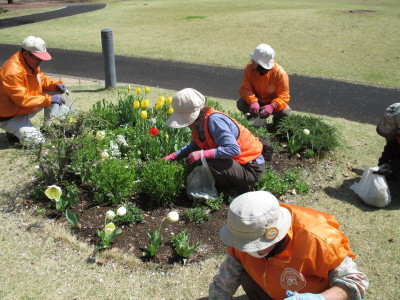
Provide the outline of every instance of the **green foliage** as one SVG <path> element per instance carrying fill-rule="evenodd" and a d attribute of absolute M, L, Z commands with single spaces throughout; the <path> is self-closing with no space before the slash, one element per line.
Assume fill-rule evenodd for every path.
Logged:
<path fill-rule="evenodd" d="M 138 179 L 136 173 L 135 168 L 129 161 L 121 159 L 106 159 L 97 163 L 90 176 L 90 180 L 95 190 L 95 199 L 100 202 L 110 201 L 114 204 L 118 204 L 123 202 L 131 196 L 137 184 L 136 180 Z"/>
<path fill-rule="evenodd" d="M 224 200 L 223 196 L 222 194 L 217 197 L 219 198 L 213 199 L 209 199 L 205 200 L 204 204 L 210 208 L 211 209 L 215 211 L 219 210 Z"/>
<path fill-rule="evenodd" d="M 127 203 L 123 205 L 126 209 L 127 211 L 125 215 L 121 216 L 117 215 L 113 220 L 114 223 L 119 226 L 124 225 L 135 224 L 140 223 L 144 221 L 144 211 L 133 204 L 129 203 Z"/>
<path fill-rule="evenodd" d="M 270 168 L 267 168 L 260 179 L 256 184 L 256 190 L 264 190 L 269 192 L 278 197 L 278 196 L 287 194 L 290 190 L 294 189 L 301 194 L 305 194 L 309 192 L 309 187 L 306 183 L 300 182 L 300 174 L 296 171 L 288 171 L 283 174 L 283 176 L 279 175 L 277 172 Z"/>
<path fill-rule="evenodd" d="M 177 235 L 171 237 L 171 240 L 176 253 L 183 258 L 183 263 L 186 264 L 192 252 L 196 250 L 200 245 L 200 242 L 196 242 L 193 246 L 190 246 L 189 241 L 190 243 L 190 238 L 186 230 L 182 231 Z"/>
<path fill-rule="evenodd" d="M 66 207 L 66 212 L 65 210 L 67 220 L 68 220 L 72 227 L 77 227 L 77 226 L 79 222 L 79 215 L 76 214 L 69 210 L 71 209 L 67 208 Z"/>
<path fill-rule="evenodd" d="M 96 248 L 94 249 L 99 250 L 104 249 L 110 247 L 113 239 L 118 235 L 122 233 L 122 230 L 118 228 L 107 235 L 106 230 L 101 230 L 97 231 L 97 235 L 99 236 L 100 240 L 100 244 L 96 246 Z"/>
<path fill-rule="evenodd" d="M 149 196 L 150 205 L 158 207 L 168 206 L 176 201 L 182 193 L 184 187 L 182 183 L 185 182 L 185 171 L 183 166 L 176 162 L 171 162 L 163 160 L 155 160 L 147 163 L 147 164 L 140 177 L 140 189 L 143 194 Z"/>
<path fill-rule="evenodd" d="M 147 255 L 151 257 L 154 257 L 157 253 L 160 245 L 163 240 L 163 238 L 160 232 L 162 223 L 162 221 L 153 233 L 153 231 L 149 231 L 148 234 L 149 240 L 150 238 L 150 242 L 146 247 L 146 252 L 142 252 L 143 256 L 145 256 Z"/>
<path fill-rule="evenodd" d="M 292 115 L 281 120 L 276 129 L 276 135 L 283 137 L 287 140 L 289 149 L 291 153 L 295 153 L 307 150 L 308 149 L 312 150 L 316 155 L 320 156 L 330 151 L 333 151 L 339 144 L 337 132 L 337 129 L 323 122 L 322 118 L 292 114 Z M 309 130 L 309 134 L 304 132 L 305 129 Z"/>
<path fill-rule="evenodd" d="M 210 217 L 210 216 L 206 209 L 202 207 L 195 207 L 197 208 L 186 209 L 184 212 L 185 217 L 186 215 L 187 220 L 191 222 L 200 224 L 205 222 L 209 221 Z"/>

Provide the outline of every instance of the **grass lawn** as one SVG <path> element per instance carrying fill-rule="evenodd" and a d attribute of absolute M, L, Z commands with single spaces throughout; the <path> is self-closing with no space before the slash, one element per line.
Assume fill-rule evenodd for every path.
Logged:
<path fill-rule="evenodd" d="M 0 43 L 13 43 L 20 44 L 27 34 L 34 34 L 44 38 L 49 47 L 94 51 L 101 51 L 101 30 L 105 28 L 113 29 L 115 52 L 120 55 L 137 56 L 184 61 L 206 64 L 215 64 L 242 68 L 249 59 L 249 54 L 259 43 L 268 43 L 275 49 L 277 61 L 290 73 L 337 79 L 375 85 L 400 88 L 400 59 L 398 53 L 400 41 L 400 21 L 398 17 L 400 10 L 397 0 L 370 1 L 360 0 L 299 1 L 295 0 L 277 1 L 254 0 L 245 2 L 238 0 L 196 0 L 184 1 L 174 0 L 134 1 L 108 1 L 108 7 L 98 11 L 66 18 L 34 24 L 3 29 L 0 38 Z"/>

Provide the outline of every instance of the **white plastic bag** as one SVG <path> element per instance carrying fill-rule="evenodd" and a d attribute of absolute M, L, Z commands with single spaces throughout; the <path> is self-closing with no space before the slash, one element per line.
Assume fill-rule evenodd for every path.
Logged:
<path fill-rule="evenodd" d="M 376 207 L 386 207 L 391 201 L 391 197 L 389 189 L 385 178 L 383 175 L 373 174 L 372 171 L 377 171 L 380 167 L 367 167 L 364 171 L 360 181 L 357 183 L 356 181 L 350 188 L 367 204 Z"/>
<path fill-rule="evenodd" d="M 218 199 L 218 194 L 217 190 L 215 186 L 215 180 L 209 168 L 205 158 L 201 156 L 202 165 L 194 168 L 192 172 L 188 175 L 187 180 L 187 185 L 186 192 L 188 196 L 197 199 L 206 199 L 204 200 L 213 199 Z"/>

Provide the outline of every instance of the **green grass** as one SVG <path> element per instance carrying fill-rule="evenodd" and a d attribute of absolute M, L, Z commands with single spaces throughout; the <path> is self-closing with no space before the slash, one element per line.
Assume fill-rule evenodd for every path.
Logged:
<path fill-rule="evenodd" d="M 398 52 L 400 41 L 400 7 L 397 0 L 372 1 L 356 0 L 325 0 L 301 1 L 295 0 L 279 1 L 252 0 L 244 2 L 240 0 L 195 0 L 185 1 L 184 5 L 178 0 L 132 1 L 110 2 L 105 9 L 81 15 L 29 25 L 29 31 L 45 39 L 49 47 L 94 51 L 101 52 L 101 29 L 108 28 L 113 30 L 115 54 L 192 62 L 211 65 L 215 64 L 242 68 L 249 61 L 249 53 L 260 43 L 268 43 L 276 49 L 276 59 L 289 73 L 336 79 L 373 85 L 400 88 L 400 60 Z M 1 30 L 0 43 L 20 43 L 28 33 L 26 25 Z M 373 12 L 367 13 L 358 13 L 353 11 L 368 10 Z"/>

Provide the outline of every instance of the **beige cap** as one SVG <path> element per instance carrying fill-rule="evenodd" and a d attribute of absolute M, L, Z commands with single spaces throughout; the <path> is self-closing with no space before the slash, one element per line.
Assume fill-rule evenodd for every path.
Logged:
<path fill-rule="evenodd" d="M 46 49 L 46 45 L 44 41 L 44 40 L 39 37 L 31 36 L 27 36 L 29 37 L 25 38 L 22 44 L 22 48 L 30 52 L 35 56 L 42 60 L 51 60 L 52 58 Z"/>

